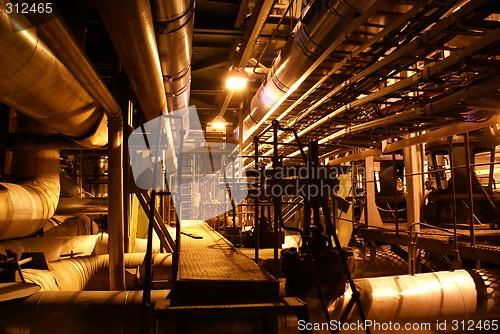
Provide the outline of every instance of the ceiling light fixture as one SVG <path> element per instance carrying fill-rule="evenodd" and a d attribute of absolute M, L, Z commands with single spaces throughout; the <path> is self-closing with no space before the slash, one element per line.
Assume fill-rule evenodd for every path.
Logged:
<path fill-rule="evenodd" d="M 226 127 L 226 121 L 223 116 L 219 115 L 215 117 L 211 124 L 211 127 L 215 129 L 222 129 Z"/>
<path fill-rule="evenodd" d="M 247 84 L 248 80 L 248 74 L 242 69 L 234 67 L 231 67 L 226 80 L 226 88 L 233 90 L 241 90 L 245 88 Z"/>

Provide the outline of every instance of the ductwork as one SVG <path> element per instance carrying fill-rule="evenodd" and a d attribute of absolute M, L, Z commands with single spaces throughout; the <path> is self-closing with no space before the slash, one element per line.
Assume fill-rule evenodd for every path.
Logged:
<path fill-rule="evenodd" d="M 296 28 L 296 33 L 290 37 L 274 62 L 268 74 L 251 102 L 249 113 L 244 116 L 243 125 L 243 139 L 245 142 L 255 130 L 255 126 L 265 117 L 267 113 L 290 88 L 310 67 L 320 56 L 346 29 L 350 22 L 367 9 L 375 0 L 358 1 L 346 0 L 331 0 L 329 1 L 313 1 L 303 18 Z"/>
<path fill-rule="evenodd" d="M 96 2 L 100 15 L 109 34 L 114 47 L 120 57 L 133 89 L 135 92 L 147 121 L 151 120 L 167 112 L 167 107 L 159 59 L 152 21 L 151 9 L 148 0 L 110 0 Z"/>
<path fill-rule="evenodd" d="M 46 46 L 38 36 L 36 31 L 22 14 L 8 14 L 4 10 L 0 12 L 0 50 L 9 50 L 0 53 L 0 101 L 33 118 L 55 130 L 74 139 L 82 145 L 90 147 L 105 145 L 107 141 L 106 117 L 97 103 L 70 72 Z M 5 9 L 5 1 L 1 0 L 0 5 Z"/>
<path fill-rule="evenodd" d="M 163 77 L 168 110 L 173 111 L 188 107 L 190 94 L 192 43 L 193 33 L 194 11 L 194 0 L 171 1 L 167 0 L 151 0 L 152 11 L 160 62 L 161 70 Z"/>
<path fill-rule="evenodd" d="M 107 31 L 124 67 L 137 98 L 147 121 L 153 120 L 159 116 L 167 113 L 167 105 L 157 46 L 154 33 L 150 3 L 146 0 L 108 0 L 106 1 L 97 1 L 96 4 Z M 171 135 L 170 123 L 166 121 L 165 128 L 168 142 L 167 146 L 172 149 L 172 154 L 167 155 L 164 161 L 170 171 L 175 171 L 177 167 L 174 150 L 174 143 Z"/>
<path fill-rule="evenodd" d="M 104 233 L 96 235 L 65 237 L 47 237 L 29 238 L 0 241 L 0 252 L 4 249 L 9 249 L 19 255 L 26 252 L 40 252 L 44 253 L 45 258 L 49 263 L 71 255 L 78 256 L 102 255 L 108 253 L 108 235 Z M 141 253 L 146 252 L 147 244 L 147 239 L 136 239 L 135 252 Z M 160 252 L 160 244 L 159 239 L 153 239 L 153 253 Z"/>
<path fill-rule="evenodd" d="M 80 291 L 76 292 L 38 292 L 27 298 L 0 303 L 0 313 L 2 317 L 0 324 L 0 332 L 5 334 L 24 333 L 52 334 L 63 333 L 83 334 L 92 333 L 112 333 L 133 334 L 140 333 L 141 328 L 142 292 L 136 291 L 117 292 L 113 291 Z M 151 304 L 153 305 L 168 295 L 168 290 L 151 291 Z"/>
<path fill-rule="evenodd" d="M 357 279 L 355 281 L 367 319 L 380 323 L 399 322 L 402 326 L 406 323 L 427 322 L 434 324 L 438 321 L 450 320 L 490 319 L 500 319 L 500 304 L 498 300 L 499 288 L 498 282 L 500 278 L 498 271 L 490 270 L 457 270 L 452 272 L 439 272 L 411 275 Z M 341 313 L 346 307 L 353 293 L 349 288 L 345 294 L 329 306 L 330 319 L 339 319 Z M 345 322 L 355 322 L 360 318 L 355 306 Z"/>
<path fill-rule="evenodd" d="M 42 291 L 104 291 L 109 290 L 109 255 L 99 255 L 97 256 L 84 256 L 52 262 L 49 264 L 50 270 L 32 269 L 30 268 L 22 269 L 23 277 L 27 283 L 34 283 L 40 286 Z M 171 271 L 172 267 L 171 254 L 158 253 L 153 255 L 154 275 L 154 280 L 171 280 Z M 127 290 L 138 289 L 140 286 L 138 279 L 144 271 L 144 261 L 145 253 L 127 253 L 124 257 L 124 262 L 125 268 L 141 268 L 137 274 L 137 280 L 129 280 L 127 283 Z"/>
<path fill-rule="evenodd" d="M 56 214 L 61 215 L 67 215 L 90 214 L 108 214 L 108 198 L 60 198 L 59 202 L 57 207 Z"/>
<path fill-rule="evenodd" d="M 59 198 L 59 151 L 55 149 L 48 150 L 30 150 L 13 152 L 10 169 L 16 172 L 12 183 L 0 183 L 0 240 L 29 236 L 43 227 L 54 214 Z"/>

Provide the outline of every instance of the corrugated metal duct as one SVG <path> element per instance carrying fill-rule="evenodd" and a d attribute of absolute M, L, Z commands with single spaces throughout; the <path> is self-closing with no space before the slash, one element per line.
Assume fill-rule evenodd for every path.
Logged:
<path fill-rule="evenodd" d="M 3 9 L 0 13 L 0 77 L 0 101 L 31 117 L 53 129 L 77 141 L 81 144 L 89 147 L 106 145 L 107 141 L 106 117 L 99 105 L 73 75 L 56 57 L 39 37 L 36 31 L 22 14 L 8 14 Z M 0 0 L 0 7 L 5 8 L 6 1 Z"/>
<path fill-rule="evenodd" d="M 498 297 L 500 292 L 499 284 L 500 278 L 498 270 L 457 270 L 452 272 L 438 272 L 421 274 L 360 279 L 355 280 L 356 286 L 361 295 L 361 300 L 367 319 L 381 323 L 397 322 L 401 324 L 421 322 L 430 322 L 435 325 L 437 321 L 452 320 L 489 319 L 500 319 L 500 301 Z M 353 293 L 349 288 L 344 295 L 331 304 L 329 308 L 331 319 L 339 319 L 341 313 L 345 308 Z M 359 317 L 355 306 L 346 321 L 351 322 L 357 322 Z"/>
<path fill-rule="evenodd" d="M 135 334 L 140 333 L 142 308 L 142 291 L 127 291 L 123 292 L 111 291 L 79 291 L 77 292 L 38 292 L 23 300 L 16 300 L 0 303 L 0 313 L 2 317 L 0 324 L 0 332 L 6 334 L 22 333 L 53 334 L 64 333 L 81 334 L 110 333 Z M 170 290 L 151 291 L 151 300 L 152 304 L 166 298 Z"/>
<path fill-rule="evenodd" d="M 351 21 L 365 11 L 375 0 L 356 1 L 348 0 L 332 0 L 328 1 L 314 1 L 296 28 L 296 33 L 288 39 L 256 94 L 252 99 L 249 112 L 244 116 L 243 125 L 243 140 L 246 141 L 253 132 L 257 123 L 266 117 L 267 113 L 290 88 L 310 67 L 328 47 L 332 43 L 344 32 Z"/>

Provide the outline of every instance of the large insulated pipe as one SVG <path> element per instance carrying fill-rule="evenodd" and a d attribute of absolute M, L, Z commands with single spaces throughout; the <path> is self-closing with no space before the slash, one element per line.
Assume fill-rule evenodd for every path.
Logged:
<path fill-rule="evenodd" d="M 36 232 L 44 226 L 53 215 L 58 202 L 60 190 L 59 173 L 59 149 L 42 149 L 36 150 L 28 149 L 7 152 L 5 162 L 5 177 L 12 183 L 0 183 L 0 240 L 27 236 Z M 9 132 L 16 131 L 21 134 L 27 132 L 44 133 L 51 130 L 40 123 L 11 110 L 9 122 Z"/>
<path fill-rule="evenodd" d="M 30 283 L 34 283 L 40 286 L 42 291 L 108 291 L 110 286 L 109 273 L 109 255 L 99 255 L 97 256 L 83 256 L 52 262 L 49 264 L 50 270 L 33 269 L 31 268 L 22 269 L 23 276 L 26 282 Z M 153 256 L 154 274 L 154 280 L 171 280 L 171 271 L 172 267 L 171 254 L 158 253 Z M 127 253 L 124 257 L 124 264 L 126 268 L 141 268 L 137 276 L 144 272 L 144 263 L 145 253 Z M 127 290 L 139 289 L 139 282 L 130 281 L 127 285 Z"/>
<path fill-rule="evenodd" d="M 60 189 L 59 180 L 59 150 L 55 149 L 33 150 L 13 152 L 10 169 L 15 172 L 13 183 L 0 183 L 0 240 L 24 237 L 31 235 L 43 227 L 54 214 L 58 202 Z"/>
<path fill-rule="evenodd" d="M 137 98 L 147 121 L 152 120 L 168 112 L 167 105 L 158 52 L 153 25 L 150 5 L 148 0 L 108 0 L 96 2 L 101 18 L 124 67 Z M 165 127 L 168 142 L 167 146 L 172 148 L 172 153 L 167 156 L 164 161 L 171 172 L 175 172 L 177 164 L 174 152 L 174 145 L 170 123 L 166 122 Z"/>
<path fill-rule="evenodd" d="M 123 125 L 121 109 L 115 99 L 101 80 L 99 75 L 79 45 L 68 26 L 56 8 L 52 8 L 52 13 L 41 15 L 28 11 L 27 15 L 31 23 L 37 27 L 38 34 L 54 53 L 79 81 L 91 95 L 105 110 L 108 117 L 108 137 L 102 139 L 101 145 L 108 142 L 109 158 L 109 212 L 108 216 L 111 239 L 115 240 L 114 246 L 109 249 L 116 263 L 114 267 L 112 278 L 116 281 L 115 289 L 124 284 L 123 258 L 123 170 L 122 166 L 123 156 Z M 106 133 L 106 128 L 99 128 L 102 134 Z M 49 93 L 60 93 L 56 90 Z M 77 128 L 82 126 L 77 124 Z"/>
<path fill-rule="evenodd" d="M 109 291 L 79 291 L 77 292 L 38 292 L 25 299 L 14 300 L 0 303 L 0 332 L 6 334 L 24 333 L 53 334 L 69 333 L 76 334 L 101 333 L 112 333 L 135 334 L 140 332 L 142 309 L 142 291 L 115 292 Z M 153 305 L 167 296 L 169 292 L 168 290 L 151 291 L 151 301 Z"/>
<path fill-rule="evenodd" d="M 498 297 L 500 293 L 500 272 L 496 270 L 459 270 L 451 272 L 439 272 L 411 275 L 356 279 L 355 284 L 360 296 L 367 319 L 381 323 L 397 322 L 402 325 L 406 323 L 429 322 L 443 321 L 479 319 L 500 319 L 500 301 Z M 339 319 L 341 313 L 345 308 L 351 297 L 352 292 L 349 288 L 344 295 L 329 305 L 331 319 Z M 355 306 L 345 322 L 356 322 L 359 317 Z"/>
<path fill-rule="evenodd" d="M 0 101 L 33 118 L 55 130 L 76 140 L 81 144 L 89 147 L 105 145 L 107 141 L 106 132 L 106 118 L 98 104 L 71 73 L 56 57 L 41 40 L 32 26 L 22 14 L 13 13 L 8 14 L 3 9 L 0 13 L 0 50 L 4 50 L 0 55 Z M 5 8 L 6 0 L 0 0 L 0 7 Z"/>
<path fill-rule="evenodd" d="M 145 0 L 109 0 L 96 2 L 99 12 L 113 44 L 124 66 L 126 72 L 139 101 L 141 107 L 148 121 L 166 113 L 167 109 L 163 82 L 157 46 L 155 38 L 149 1 Z"/>
<path fill-rule="evenodd" d="M 309 68 L 320 56 L 346 29 L 350 22 L 367 9 L 375 0 L 358 1 L 346 0 L 331 0 L 327 1 L 313 1 L 303 18 L 296 28 L 296 33 L 288 39 L 256 94 L 252 99 L 249 111 L 244 117 L 243 124 L 243 139 L 245 142 L 255 130 L 255 126 L 265 117 L 267 113 L 290 88 Z"/>
<path fill-rule="evenodd" d="M 194 0 L 168 1 L 170 0 L 151 0 L 153 18 L 159 55 L 160 64 L 163 77 L 166 95 L 167 105 L 170 111 L 178 110 L 189 106 L 190 91 L 192 46 L 194 15 Z"/>
<path fill-rule="evenodd" d="M 44 253 L 45 259 L 49 262 L 56 261 L 69 256 L 103 255 L 108 253 L 108 234 L 101 233 L 96 235 L 65 237 L 45 237 L 29 238 L 0 241 L 0 254 L 4 249 L 9 249 L 19 255 L 26 252 L 40 252 Z M 147 239 L 136 239 L 136 252 L 146 252 L 147 243 Z M 159 239 L 153 239 L 153 252 L 156 253 L 160 251 L 160 244 Z"/>

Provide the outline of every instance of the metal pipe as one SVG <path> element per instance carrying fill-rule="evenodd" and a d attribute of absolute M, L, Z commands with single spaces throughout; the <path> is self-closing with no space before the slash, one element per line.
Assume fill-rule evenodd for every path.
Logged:
<path fill-rule="evenodd" d="M 0 53 L 0 101 L 33 118 L 61 133 L 70 137 L 85 146 L 92 147 L 106 145 L 106 118 L 98 104 L 71 73 L 56 57 L 40 39 L 34 28 L 30 26 L 25 17 L 20 14 L 8 14 L 4 11 L 0 11 L 0 50 L 10 50 Z M 1 0 L 0 7 L 5 8 L 5 1 Z"/>
<path fill-rule="evenodd" d="M 111 240 L 113 245 L 110 249 L 110 254 L 115 260 L 111 277 L 114 282 L 112 286 L 116 289 L 124 285 L 123 252 L 123 172 L 122 166 L 123 154 L 123 126 L 122 113 L 119 105 L 104 83 L 77 41 L 75 37 L 57 9 L 53 8 L 51 13 L 43 15 L 28 12 L 27 16 L 31 23 L 36 26 L 39 35 L 55 54 L 80 82 L 96 101 L 104 107 L 109 118 L 108 125 L 109 175 L 109 212 L 108 217 Z"/>
<path fill-rule="evenodd" d="M 194 15 L 194 0 L 171 1 L 165 0 L 151 0 L 153 19 L 161 69 L 165 90 L 168 109 L 172 111 L 188 107 L 190 96 L 191 66 L 192 46 Z"/>
<path fill-rule="evenodd" d="M 124 67 L 147 122 L 159 116 L 167 113 L 167 106 L 157 46 L 155 38 L 150 5 L 148 0 L 111 0 L 95 2 L 107 31 Z M 166 157 L 165 162 L 171 172 L 175 172 L 176 166 L 175 152 L 170 153 Z M 170 122 L 166 122 L 165 126 L 167 135 L 168 147 L 174 148 Z"/>
<path fill-rule="evenodd" d="M 105 291 L 110 289 L 109 267 L 111 258 L 107 255 L 87 256 L 83 256 L 52 262 L 49 264 L 50 270 L 44 270 L 28 268 L 21 270 L 26 282 L 34 283 L 40 286 L 42 291 Z M 153 258 L 153 264 L 155 268 L 154 275 L 155 280 L 171 280 L 172 267 L 171 254 L 157 253 Z M 124 266 L 127 268 L 140 268 L 139 272 L 144 273 L 144 263 L 145 253 L 127 253 L 124 257 Z M 131 282 L 127 283 L 127 290 L 138 289 L 139 282 Z"/>
<path fill-rule="evenodd" d="M 20 255 L 25 252 L 40 252 L 44 253 L 45 258 L 48 262 L 57 261 L 64 257 L 73 256 L 103 255 L 108 253 L 108 235 L 103 233 L 102 234 L 85 236 L 61 237 L 28 238 L 20 239 L 0 241 L 0 250 L 5 249 L 9 249 Z M 146 252 L 146 239 L 136 239 L 136 252 Z M 154 239 L 153 252 L 157 253 L 160 249 L 159 239 Z"/>
<path fill-rule="evenodd" d="M 77 292 L 39 292 L 27 298 L 6 302 L 0 304 L 0 313 L 2 317 L 0 324 L 0 332 L 7 334 L 22 333 L 35 333 L 43 334 L 72 333 L 76 334 L 93 333 L 121 333 L 126 334 L 139 333 L 140 325 L 140 312 L 142 296 L 142 292 L 138 291 L 117 292 L 105 291 L 81 291 Z M 152 292 L 152 302 L 156 303 L 162 299 L 168 294 L 170 290 L 158 290 Z"/>
<path fill-rule="evenodd" d="M 473 179 L 474 171 L 471 166 L 471 160 L 473 152 L 471 152 L 469 142 L 469 133 L 465 131 L 464 136 L 464 148 L 467 177 L 467 184 L 469 211 L 469 224 L 470 240 L 470 244 L 473 248 L 475 245 L 475 233 L 474 228 L 475 220 L 473 195 L 474 197 Z M 453 154 L 452 152 L 449 154 Z"/>
<path fill-rule="evenodd" d="M 87 214 L 108 214 L 108 198 L 60 198 L 55 213 L 59 215 L 64 215 Z"/>
<path fill-rule="evenodd" d="M 251 102 L 249 114 L 245 115 L 243 123 L 243 135 L 244 141 L 249 135 L 252 128 L 256 126 L 267 113 L 290 88 L 309 68 L 329 46 L 333 42 L 342 34 L 353 19 L 368 8 L 375 0 L 364 1 L 353 4 L 346 0 L 340 1 L 314 2 L 315 6 L 310 6 L 296 30 L 294 36 L 289 38 L 278 57 L 274 61 L 270 71 Z"/>
<path fill-rule="evenodd" d="M 39 230 L 51 218 L 55 211 L 58 202 L 60 189 L 59 178 L 59 151 L 55 149 L 49 150 L 32 150 L 12 152 L 12 163 L 11 170 L 16 172 L 12 176 L 18 184 L 10 183 L 0 183 L 0 240 L 16 238 L 29 236 Z"/>
<path fill-rule="evenodd" d="M 431 322 L 447 320 L 476 319 L 500 319 L 500 303 L 494 298 L 499 292 L 497 283 L 500 278 L 498 271 L 490 270 L 457 270 L 452 272 L 439 272 L 411 275 L 356 279 L 354 283 L 361 295 L 362 303 L 368 319 L 382 323 L 396 320 L 401 324 L 420 321 Z M 337 319 L 350 300 L 352 292 L 349 288 L 343 296 L 330 304 L 329 308 L 331 319 Z M 355 310 L 349 314 L 347 321 L 351 322 L 360 319 Z"/>
<path fill-rule="evenodd" d="M 109 1 L 97 1 L 96 5 L 108 33 L 129 77 L 133 90 L 135 91 L 146 120 L 151 120 L 165 113 L 167 109 L 159 59 L 154 32 L 149 1 L 145 0 L 111 0 Z"/>

